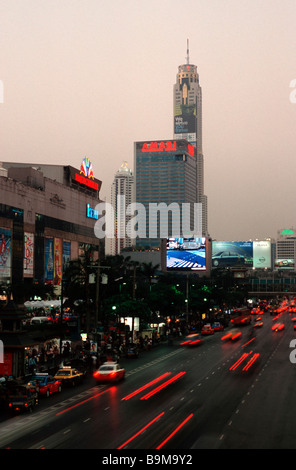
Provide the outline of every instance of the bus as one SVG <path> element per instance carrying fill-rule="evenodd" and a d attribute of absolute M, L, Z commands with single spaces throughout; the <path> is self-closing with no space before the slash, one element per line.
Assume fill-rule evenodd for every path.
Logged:
<path fill-rule="evenodd" d="M 248 325 L 251 323 L 251 314 L 250 309 L 246 307 L 241 307 L 243 308 L 238 308 L 231 311 L 230 316 L 230 322 L 233 326 Z"/>

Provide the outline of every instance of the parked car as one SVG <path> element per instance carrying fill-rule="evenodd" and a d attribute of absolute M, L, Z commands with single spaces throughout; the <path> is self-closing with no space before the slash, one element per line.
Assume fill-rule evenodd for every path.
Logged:
<path fill-rule="evenodd" d="M 61 381 L 63 385 L 64 384 L 69 384 L 73 386 L 74 386 L 79 383 L 81 383 L 84 377 L 84 376 L 83 372 L 78 371 L 77 369 L 65 366 L 65 367 L 59 369 L 56 373 L 54 377 L 55 379 Z"/>
<path fill-rule="evenodd" d="M 45 396 L 48 397 L 52 394 L 56 392 L 61 392 L 62 388 L 62 381 L 58 380 L 46 373 L 37 373 L 29 379 L 28 384 L 29 385 L 35 385 L 37 390 L 38 390 L 39 395 Z"/>
<path fill-rule="evenodd" d="M 8 406 L 10 410 L 17 411 L 22 411 L 27 410 L 32 411 L 34 407 L 38 404 L 38 393 L 35 388 L 28 385 L 17 385 L 9 389 L 8 396 Z"/>
<path fill-rule="evenodd" d="M 210 335 L 214 334 L 214 330 L 211 326 L 210 324 L 207 324 L 203 326 L 201 330 L 201 335 Z"/>

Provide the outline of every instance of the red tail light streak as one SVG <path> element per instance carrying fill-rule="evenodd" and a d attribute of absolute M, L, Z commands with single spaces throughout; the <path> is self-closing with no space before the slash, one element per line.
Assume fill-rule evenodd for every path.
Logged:
<path fill-rule="evenodd" d="M 255 353 L 253 354 L 253 351 L 248 352 L 250 353 L 245 353 L 228 369 L 233 371 L 236 370 L 252 353 L 253 355 L 245 365 L 241 370 L 245 372 L 248 371 L 250 368 L 255 362 L 259 357 L 260 355 L 259 353 Z"/>
<path fill-rule="evenodd" d="M 164 378 L 171 374 L 171 372 L 167 372 L 165 373 L 159 377 L 150 382 L 146 384 L 142 387 L 136 390 L 123 398 L 121 399 L 123 400 L 127 400 L 142 392 L 142 391 L 158 382 Z"/>
<path fill-rule="evenodd" d="M 221 341 L 223 341 L 231 338 L 232 334 L 231 333 L 227 333 L 229 334 L 224 335 L 221 337 Z"/>
<path fill-rule="evenodd" d="M 241 332 L 236 333 L 235 335 L 233 335 L 231 339 L 234 340 L 235 340 L 241 337 L 242 333 L 241 335 Z"/>
<path fill-rule="evenodd" d="M 256 339 L 255 338 L 254 336 L 253 338 L 251 338 L 248 342 L 241 346 L 244 347 Z"/>
<path fill-rule="evenodd" d="M 97 397 L 102 395 L 110 390 L 111 389 L 107 389 L 100 392 L 82 401 L 67 408 L 57 413 L 56 412 L 56 417 L 57 416 L 66 412 L 83 404 Z"/>
<path fill-rule="evenodd" d="M 273 331 L 282 331 L 284 329 L 285 325 L 282 323 L 277 323 L 273 325 L 272 328 Z"/>
<path fill-rule="evenodd" d="M 133 440 L 150 426 L 160 418 L 164 415 L 164 412 L 162 412 L 151 421 L 145 426 L 142 428 L 134 435 L 124 443 L 116 449 L 121 449 L 123 448 L 129 443 Z"/>
<path fill-rule="evenodd" d="M 141 400 L 146 400 L 150 398 L 150 397 L 154 395 L 167 386 L 181 377 L 185 374 L 187 373 L 185 372 L 181 372 L 171 378 L 148 393 L 142 397 L 141 396 Z"/>
<path fill-rule="evenodd" d="M 240 338 L 242 334 L 239 330 L 238 332 L 230 332 L 225 335 L 224 334 L 221 338 L 221 341 L 225 341 L 230 340 L 234 341 Z"/>
<path fill-rule="evenodd" d="M 258 358 L 260 356 L 259 353 L 255 353 L 253 356 L 244 367 L 242 370 L 245 371 L 249 370 L 249 369 L 254 363 Z"/>
<path fill-rule="evenodd" d="M 157 445 L 156 449 L 160 449 L 177 433 L 193 416 L 193 414 L 191 414 L 173 431 L 158 447 Z"/>
<path fill-rule="evenodd" d="M 229 370 L 234 370 L 247 358 L 249 354 L 248 353 L 244 353 L 240 358 L 241 359 L 237 359 L 239 360 L 237 361 L 231 366 Z"/>
<path fill-rule="evenodd" d="M 192 346 L 197 345 L 202 343 L 202 340 L 198 339 L 197 340 L 191 341 L 189 342 L 188 346 Z"/>

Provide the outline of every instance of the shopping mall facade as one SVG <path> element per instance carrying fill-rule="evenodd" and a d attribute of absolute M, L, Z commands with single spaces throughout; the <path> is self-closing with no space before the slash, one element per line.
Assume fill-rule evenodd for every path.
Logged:
<path fill-rule="evenodd" d="M 82 256 L 86 247 L 91 245 L 94 253 L 93 262 L 99 257 L 99 240 L 94 233 L 94 226 L 98 215 L 95 209 L 100 200 L 99 194 L 102 182 L 95 178 L 90 159 L 84 158 L 79 169 L 69 166 L 3 162 L 0 166 L 0 285 L 5 288 L 8 284 L 12 285 L 46 283 L 53 285 L 57 295 L 61 294 L 63 272 L 68 261 Z M 33 353 L 37 354 L 42 350 L 47 350 L 52 343 L 59 341 L 60 335 L 52 328 L 46 334 L 46 330 L 27 330 L 22 327 L 25 313 L 24 307 L 17 306 L 11 298 L 7 305 L 1 298 L 0 313 L 0 339 L 2 347 L 2 360 L 0 359 L 0 374 L 18 376 L 26 374 L 28 361 Z"/>
<path fill-rule="evenodd" d="M 66 263 L 71 259 L 77 259 L 83 252 L 86 245 L 92 245 L 97 252 L 100 243 L 94 232 L 94 226 L 97 217 L 96 206 L 100 201 L 99 194 L 102 182 L 94 177 L 92 165 L 88 158 L 84 158 L 79 169 L 70 166 L 56 165 L 47 165 L 3 162 L 0 172 L 0 284 L 27 282 L 39 282 L 50 283 L 56 286 L 61 285 L 63 271 Z"/>

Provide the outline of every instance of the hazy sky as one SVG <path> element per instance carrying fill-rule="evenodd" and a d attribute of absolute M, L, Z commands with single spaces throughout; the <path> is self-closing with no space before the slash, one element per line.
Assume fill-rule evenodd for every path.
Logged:
<path fill-rule="evenodd" d="M 186 63 L 187 37 L 190 44 L 190 63 L 197 65 L 203 96 L 203 146 L 205 170 L 205 192 L 208 197 L 209 230 L 212 237 L 221 240 L 246 240 L 250 238 L 276 237 L 278 230 L 296 226 L 296 103 L 291 102 L 290 82 L 296 78 L 296 0 L 6 0 L 0 0 L 0 79 L 4 89 L 4 102 L 0 104 L 0 161 L 36 162 L 79 166 L 85 155 L 92 161 L 95 177 L 103 181 L 101 196 L 109 198 L 110 188 L 115 173 L 125 159 L 133 170 L 133 142 L 144 140 L 173 139 L 173 89 L 179 65 Z"/>

